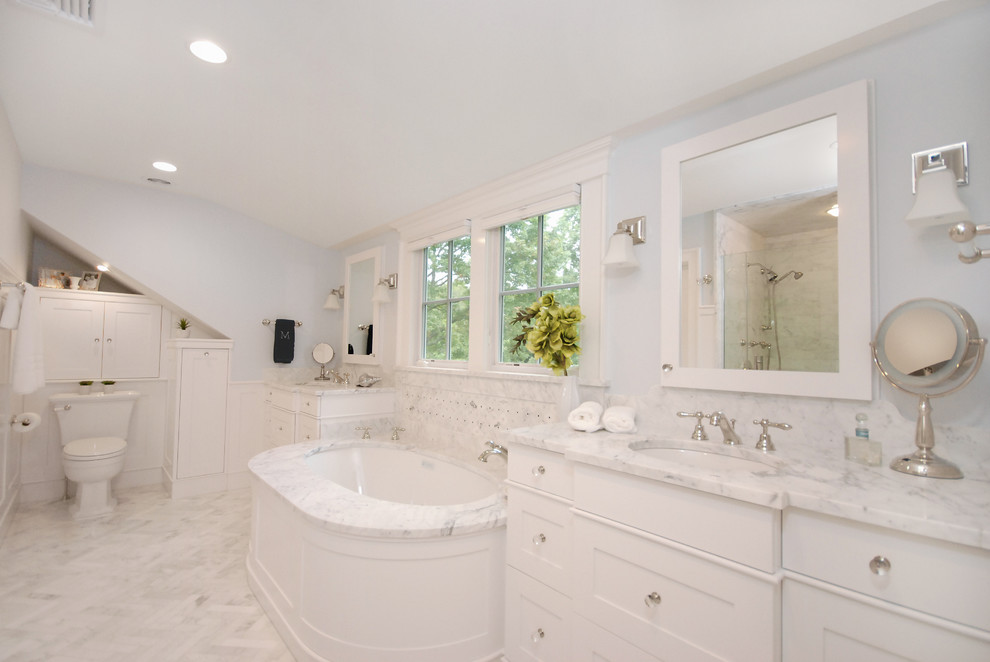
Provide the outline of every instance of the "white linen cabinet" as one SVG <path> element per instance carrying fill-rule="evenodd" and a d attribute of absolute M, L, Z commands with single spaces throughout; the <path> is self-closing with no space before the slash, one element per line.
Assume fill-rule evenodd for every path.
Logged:
<path fill-rule="evenodd" d="M 171 496 L 180 497 L 226 489 L 225 461 L 226 407 L 230 353 L 233 342 L 229 340 L 193 340 L 169 340 L 168 365 L 169 393 L 168 399 L 166 448 L 164 462 L 165 484 Z"/>
<path fill-rule="evenodd" d="M 46 380 L 125 379 L 159 378 L 160 369 L 162 307 L 139 295 L 52 290 L 41 294 L 40 307 L 44 339 Z"/>

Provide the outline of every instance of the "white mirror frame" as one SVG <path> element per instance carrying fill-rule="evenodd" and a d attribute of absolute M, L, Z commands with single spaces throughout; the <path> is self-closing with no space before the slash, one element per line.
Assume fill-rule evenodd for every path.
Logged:
<path fill-rule="evenodd" d="M 661 353 L 662 361 L 661 382 L 663 386 L 712 390 L 864 400 L 872 399 L 872 361 L 870 343 L 872 337 L 871 188 L 870 82 L 859 81 L 664 148 L 661 155 Z M 681 162 L 831 115 L 837 115 L 839 218 L 838 227 L 839 371 L 834 373 L 682 367 L 680 360 L 681 334 Z"/>
<path fill-rule="evenodd" d="M 370 300 L 380 276 L 381 247 L 376 247 L 366 251 L 348 256 L 345 261 L 345 290 L 343 323 L 343 335 L 344 355 L 341 361 L 349 363 L 377 365 L 381 363 L 380 352 L 382 339 L 380 333 L 379 317 L 380 305 Z M 367 304 L 371 307 L 372 315 L 372 323 L 376 332 L 373 339 L 372 353 L 368 355 L 351 354 L 346 352 L 351 341 L 349 332 L 351 315 L 353 306 L 356 301 L 355 296 L 366 296 L 361 292 L 366 292 Z M 368 260 L 373 260 L 372 281 L 368 287 L 356 286 L 352 276 L 352 265 Z"/>

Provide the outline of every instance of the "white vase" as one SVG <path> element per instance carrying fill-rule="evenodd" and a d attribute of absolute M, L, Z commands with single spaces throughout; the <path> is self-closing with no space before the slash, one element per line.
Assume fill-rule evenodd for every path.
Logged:
<path fill-rule="evenodd" d="M 188 328 L 184 329 L 178 328 L 176 334 L 178 338 L 190 338 L 191 329 Z"/>
<path fill-rule="evenodd" d="M 104 393 L 113 393 L 115 390 L 115 384 L 105 384 L 104 383 L 103 388 Z"/>
<path fill-rule="evenodd" d="M 90 394 L 92 387 L 92 385 L 79 385 L 78 390 L 79 394 L 83 395 Z"/>
<path fill-rule="evenodd" d="M 577 376 L 569 375 L 561 377 L 561 390 L 557 410 L 557 420 L 560 422 L 566 422 L 569 414 L 581 404 L 578 380 Z"/>

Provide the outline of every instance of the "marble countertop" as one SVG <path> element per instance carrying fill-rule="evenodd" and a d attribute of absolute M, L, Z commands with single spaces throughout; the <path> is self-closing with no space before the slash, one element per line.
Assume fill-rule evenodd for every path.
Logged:
<path fill-rule="evenodd" d="M 279 383 L 269 382 L 268 386 L 292 392 L 293 391 L 304 392 L 319 395 L 335 394 L 366 393 L 384 392 L 395 393 L 395 388 L 375 385 L 368 387 L 359 387 L 354 384 L 335 384 L 331 381 L 310 381 L 302 383 Z"/>
<path fill-rule="evenodd" d="M 491 497 L 465 504 L 438 506 L 413 505 L 384 501 L 354 492 L 319 475 L 304 460 L 310 452 L 351 446 L 398 447 L 393 443 L 364 440 L 343 440 L 334 442 L 321 441 L 280 446 L 261 453 L 250 460 L 248 465 L 255 478 L 270 486 L 279 496 L 299 510 L 309 522 L 320 528 L 359 536 L 385 538 L 428 538 L 467 534 L 497 527 L 505 524 L 506 512 L 504 491 L 493 484 L 494 493 Z M 450 463 L 463 464 L 449 458 L 442 458 Z"/>
<path fill-rule="evenodd" d="M 502 432 L 499 438 L 502 444 L 520 444 L 561 453 L 572 461 L 681 486 L 781 510 L 792 507 L 990 550 L 990 461 L 979 457 L 954 458 L 967 475 L 961 481 L 916 477 L 891 470 L 888 466 L 892 455 L 885 447 L 882 465 L 869 467 L 845 459 L 842 445 L 830 448 L 788 442 L 785 431 L 772 434 L 777 450 L 768 455 L 747 446 L 726 446 L 718 439 L 698 442 L 637 434 L 589 433 L 575 431 L 565 424 L 550 424 Z M 767 463 L 746 468 L 703 469 L 677 459 L 655 458 L 629 448 L 638 441 L 731 455 Z"/>

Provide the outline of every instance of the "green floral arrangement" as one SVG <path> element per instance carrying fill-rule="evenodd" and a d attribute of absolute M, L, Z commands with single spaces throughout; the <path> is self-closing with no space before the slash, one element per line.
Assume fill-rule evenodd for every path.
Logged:
<path fill-rule="evenodd" d="M 521 324 L 523 332 L 513 339 L 514 345 L 511 351 L 516 352 L 523 346 L 536 357 L 540 363 L 553 370 L 555 375 L 568 375 L 567 370 L 573 363 L 572 358 L 580 354 L 579 339 L 579 322 L 584 319 L 579 306 L 561 306 L 556 302 L 554 294 L 550 293 L 542 296 L 526 309 L 517 309 L 512 324 Z"/>

